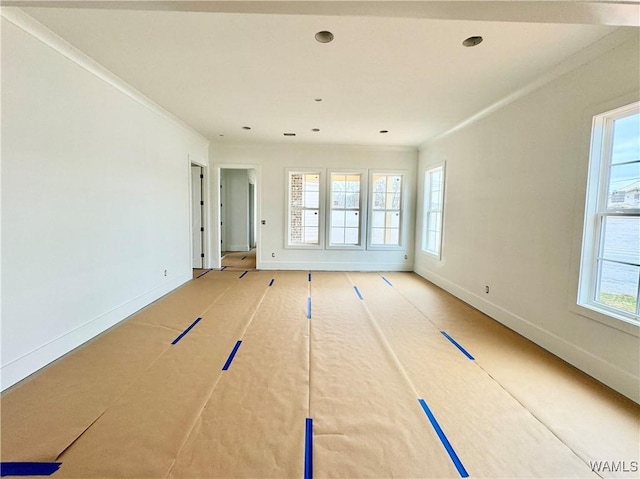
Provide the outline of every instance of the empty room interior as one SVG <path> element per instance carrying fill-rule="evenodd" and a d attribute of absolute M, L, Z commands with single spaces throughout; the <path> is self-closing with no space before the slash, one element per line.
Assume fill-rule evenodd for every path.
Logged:
<path fill-rule="evenodd" d="M 1 64 L 1 470 L 3 477 L 146 478 L 640 478 L 640 3 L 633 1 L 125 1 L 0 1 Z"/>

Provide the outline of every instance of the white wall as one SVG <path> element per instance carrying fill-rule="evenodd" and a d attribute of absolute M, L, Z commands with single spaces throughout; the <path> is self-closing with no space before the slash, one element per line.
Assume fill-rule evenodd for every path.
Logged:
<path fill-rule="evenodd" d="M 442 261 L 437 261 L 422 252 L 422 204 L 418 212 L 415 268 L 417 272 L 634 400 L 640 402 L 640 346 L 637 327 L 616 320 L 605 324 L 576 306 L 578 267 L 581 243 L 592 115 L 638 99 L 640 82 L 638 30 L 623 44 L 486 117 L 422 148 L 420 152 L 418 197 L 422 199 L 424 170 L 430 165 L 446 160 L 445 216 Z M 490 285 L 490 294 L 484 294 L 485 285 Z"/>
<path fill-rule="evenodd" d="M 153 109 L 145 98 L 134 99 L 134 93 L 105 71 L 103 79 L 88 70 L 100 71 L 99 67 L 19 13 L 2 23 L 2 390 L 79 345 L 191 278 L 189 159 L 208 157 L 208 141 L 157 109 Z M 17 25 L 24 19 L 31 35 Z M 36 38 L 41 32 L 48 45 Z"/>
<path fill-rule="evenodd" d="M 410 148 L 387 148 L 282 144 L 277 145 L 212 143 L 210 149 L 210 167 L 233 164 L 256 169 L 258 208 L 257 253 L 258 267 L 264 269 L 356 270 L 411 270 L 413 265 L 414 237 L 413 219 L 415 212 L 415 183 L 417 160 L 417 150 Z M 332 169 L 376 169 L 405 171 L 405 203 L 403 229 L 402 233 L 404 240 L 402 249 L 392 251 L 354 250 L 310 250 L 285 248 L 286 238 L 285 222 L 286 218 L 287 168 L 318 168 L 328 171 Z M 213 217 L 212 224 L 216 224 L 217 218 Z M 261 225 L 261 220 L 267 221 L 265 225 Z"/>
<path fill-rule="evenodd" d="M 229 169 L 225 170 L 226 184 L 226 199 L 225 203 L 226 207 L 225 213 L 226 223 L 226 237 L 225 244 L 228 251 L 249 251 L 249 185 L 249 180 L 248 171 L 243 169 Z"/>

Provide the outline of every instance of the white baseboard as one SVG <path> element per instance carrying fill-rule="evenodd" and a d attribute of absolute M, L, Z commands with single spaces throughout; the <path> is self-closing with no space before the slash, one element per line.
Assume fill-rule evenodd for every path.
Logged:
<path fill-rule="evenodd" d="M 634 401 L 640 404 L 640 379 L 601 358 L 534 324 L 521 317 L 506 310 L 494 304 L 422 267 L 416 266 L 414 270 L 417 274 L 428 280 L 521 335 L 572 365 Z"/>
<path fill-rule="evenodd" d="M 413 271 L 412 265 L 403 262 L 399 263 L 387 263 L 353 262 L 349 263 L 339 262 L 317 262 L 277 261 L 261 261 L 257 268 L 267 270 L 300 270 L 323 271 Z"/>
<path fill-rule="evenodd" d="M 132 299 L 110 311 L 99 316 L 20 357 L 4 365 L 0 369 L 1 390 L 4 390 L 20 381 L 110 328 L 159 298 L 192 279 L 191 274 L 186 274 L 162 283 L 147 292 Z"/>
<path fill-rule="evenodd" d="M 228 252 L 246 252 L 250 251 L 249 245 L 245 244 L 230 244 L 225 246 L 225 251 Z"/>

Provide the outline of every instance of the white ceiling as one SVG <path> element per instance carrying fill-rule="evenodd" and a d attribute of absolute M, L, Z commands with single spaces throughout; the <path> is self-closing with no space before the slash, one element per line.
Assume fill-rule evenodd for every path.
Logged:
<path fill-rule="evenodd" d="M 137 11 L 131 2 L 125 11 L 101 1 L 103 8 L 49 8 L 56 5 L 51 1 L 48 8 L 23 7 L 24 11 L 213 141 L 263 141 L 418 146 L 541 76 L 581 50 L 620 27 L 574 23 L 532 23 L 467 19 L 426 18 L 413 14 L 399 16 L 377 11 L 367 2 L 371 8 L 344 15 L 334 8 L 331 15 L 315 15 L 312 7 L 326 2 L 290 2 L 298 8 L 282 13 L 247 13 L 208 11 L 202 7 L 216 2 L 196 2 L 197 8 L 175 3 Z M 313 37 L 319 30 L 330 30 L 336 37 L 332 43 L 320 44 Z M 474 48 L 465 48 L 460 43 L 470 35 L 482 35 L 485 42 Z M 265 2 L 257 12 L 280 2 Z M 284 132 L 297 133 L 295 138 L 283 137 Z M 312 6 L 306 12 L 303 3 Z"/>

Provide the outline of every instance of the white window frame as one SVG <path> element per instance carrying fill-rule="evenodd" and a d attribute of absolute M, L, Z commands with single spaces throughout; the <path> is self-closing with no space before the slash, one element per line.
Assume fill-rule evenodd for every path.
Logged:
<path fill-rule="evenodd" d="M 368 179 L 366 170 L 348 169 L 350 170 L 334 169 L 327 172 L 327 200 L 326 249 L 355 250 L 363 250 L 365 243 L 365 235 L 367 222 L 366 205 Z M 339 175 L 360 175 L 359 208 L 359 226 L 358 245 L 334 244 L 331 243 L 331 239 L 332 217 L 334 210 L 332 203 L 333 191 L 333 184 L 332 177 L 334 174 Z"/>
<path fill-rule="evenodd" d="M 404 228 L 405 200 L 407 193 L 407 176 L 406 171 L 394 170 L 369 170 L 367 202 L 368 206 L 367 217 L 367 250 L 404 250 Z M 401 181 L 400 204 L 398 209 L 399 215 L 399 229 L 398 234 L 399 236 L 397 245 L 393 245 L 371 244 L 373 223 L 372 218 L 374 210 L 373 206 L 374 202 L 373 196 L 374 192 L 373 184 L 373 180 L 376 175 L 397 176 L 401 176 Z"/>
<path fill-rule="evenodd" d="M 444 221 L 444 203 L 445 181 L 445 163 L 443 162 L 432 166 L 425 171 L 424 175 L 423 204 L 424 208 L 422 234 L 422 251 L 427 254 L 439 260 L 441 259 L 442 253 L 442 245 Z M 440 170 L 441 176 L 441 183 L 439 203 L 440 207 L 439 209 L 432 208 L 431 196 L 432 196 L 431 174 L 438 170 Z M 436 249 L 429 249 L 428 244 L 428 228 L 430 214 L 439 213 L 438 232 L 436 240 Z"/>
<path fill-rule="evenodd" d="M 605 217 L 618 216 L 640 216 L 640 209 L 633 208 L 618 210 L 614 208 L 607 208 L 607 199 L 613 135 L 613 121 L 640 112 L 640 101 L 625 106 L 596 115 L 593 119 L 584 224 L 579 282 L 577 304 L 602 315 L 629 323 L 637 326 L 640 322 L 636 315 L 617 309 L 596 301 L 598 289 L 598 261 L 601 249 L 602 226 Z"/>
<path fill-rule="evenodd" d="M 285 238 L 284 245 L 286 249 L 324 249 L 325 231 L 325 183 L 324 178 L 326 173 L 325 169 L 313 168 L 286 168 L 286 185 L 287 189 L 285 211 L 286 211 L 285 226 Z M 319 174 L 319 199 L 318 212 L 319 218 L 318 244 L 293 243 L 290 242 L 291 226 L 291 178 L 293 174 Z"/>

